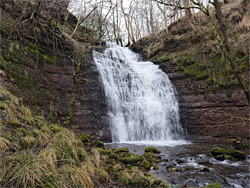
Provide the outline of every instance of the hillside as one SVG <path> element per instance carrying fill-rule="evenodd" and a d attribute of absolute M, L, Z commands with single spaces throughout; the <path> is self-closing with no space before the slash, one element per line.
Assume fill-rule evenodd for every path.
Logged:
<path fill-rule="evenodd" d="M 192 21 L 184 17 L 171 24 L 168 28 L 168 31 L 164 30 L 158 33 L 143 38 L 132 45 L 134 51 L 142 53 L 143 58 L 152 60 L 154 63 L 159 65 L 162 70 L 166 72 L 174 84 L 178 91 L 183 126 L 185 126 L 191 135 L 199 135 L 220 137 L 235 136 L 249 137 L 247 133 L 249 129 L 248 120 L 249 106 L 241 86 L 221 50 L 220 45 L 213 32 L 211 23 L 206 15 L 200 12 L 194 15 Z M 235 69 L 239 74 L 244 83 L 245 88 L 249 93 L 249 59 L 250 27 L 249 23 L 250 15 L 250 4 L 245 1 L 233 1 L 230 3 L 222 6 L 223 17 L 228 26 L 228 32 L 230 47 L 230 55 L 235 59 Z M 214 9 L 211 8 L 210 11 L 217 27 L 218 27 L 214 13 Z"/>
<path fill-rule="evenodd" d="M 168 187 L 167 183 L 162 180 L 158 180 L 152 175 L 141 172 L 149 168 L 147 167 L 159 163 L 159 157 L 147 152 L 142 156 L 130 153 L 125 148 L 105 150 L 103 142 L 92 139 L 90 135 L 82 134 L 78 139 L 72 131 L 55 124 L 51 124 L 42 117 L 33 115 L 29 108 L 25 107 L 22 101 L 1 87 L 0 88 L 0 110 L 1 114 L 0 129 L 0 170 L 1 174 L 0 179 L 0 185 L 3 187 L 121 187 L 119 186 L 128 187 Z"/>
<path fill-rule="evenodd" d="M 154 176 L 143 171 L 147 171 L 149 167 L 160 162 L 159 156 L 155 156 L 150 153 L 140 156 L 129 152 L 126 148 L 105 150 L 103 142 L 95 139 L 99 138 L 110 140 L 109 133 L 103 133 L 109 126 L 106 119 L 106 106 L 103 92 L 96 69 L 92 63 L 92 49 L 100 50 L 104 49 L 99 44 L 99 40 L 93 31 L 80 26 L 72 38 L 70 35 L 75 28 L 76 18 L 67 11 L 67 6 L 53 7 L 39 1 L 25 0 L 26 1 L 8 0 L 0 3 L 1 13 L 0 30 L 1 36 L 0 75 L 0 187 L 7 187 L 132 187 L 169 187 L 164 180 L 157 180 Z"/>
<path fill-rule="evenodd" d="M 0 81 L 2 86 L 19 97 L 23 98 L 24 104 L 28 105 L 35 113 L 38 112 L 45 115 L 47 120 L 55 123 L 68 124 L 78 135 L 84 132 L 105 140 L 110 140 L 110 133 L 106 115 L 106 104 L 103 90 L 101 86 L 95 66 L 92 62 L 92 50 L 103 48 L 99 44 L 99 39 L 93 30 L 83 27 L 79 27 L 72 38 L 70 37 L 77 23 L 77 19 L 72 14 L 67 11 L 67 5 L 58 7 L 52 3 L 28 0 L 26 1 L 6 0 L 1 2 L 0 6 L 1 10 L 1 25 L 0 29 L 1 37 L 1 50 L 0 59 L 1 77 Z M 98 133 L 96 129 L 100 130 Z"/>

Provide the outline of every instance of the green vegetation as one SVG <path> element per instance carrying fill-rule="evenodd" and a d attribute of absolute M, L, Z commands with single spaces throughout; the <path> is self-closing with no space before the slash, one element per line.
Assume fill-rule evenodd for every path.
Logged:
<path fill-rule="evenodd" d="M 159 152 L 161 151 L 153 147 L 147 147 L 145 150 L 145 152 L 149 152 L 157 154 L 161 153 Z"/>
<path fill-rule="evenodd" d="M 158 180 L 153 176 L 148 176 L 141 172 L 142 169 L 149 169 L 150 166 L 157 163 L 158 157 L 153 155 L 144 155 L 151 159 L 149 163 L 143 156 L 130 153 L 127 148 L 105 150 L 103 142 L 92 139 L 90 135 L 86 134 L 82 134 L 79 138 L 76 138 L 73 132 L 61 126 L 47 122 L 42 116 L 34 116 L 30 110 L 24 106 L 20 100 L 6 90 L 0 87 L 0 110 L 2 118 L 0 122 L 0 168 L 2 169 L 0 186 L 4 187 L 8 186 L 15 187 L 98 187 L 98 185 L 109 185 L 110 181 L 114 181 L 118 186 L 129 187 L 156 187 L 156 185 L 162 187 L 169 187 L 165 181 Z"/>
<path fill-rule="evenodd" d="M 212 184 L 211 184 L 204 187 L 205 188 L 222 188 L 222 186 L 220 184 L 216 183 Z"/>
<path fill-rule="evenodd" d="M 121 152 L 129 152 L 128 148 L 119 148 L 118 151 Z"/>
<path fill-rule="evenodd" d="M 212 155 L 217 159 L 220 160 L 228 159 L 232 160 L 236 159 L 237 160 L 242 160 L 246 159 L 246 154 L 243 152 L 235 150 L 222 148 L 216 147 L 211 150 Z"/>
<path fill-rule="evenodd" d="M 249 144 L 247 144 L 244 140 L 240 138 L 235 138 L 237 139 L 232 139 L 230 140 L 231 144 L 235 149 L 235 150 L 248 149 L 250 148 Z"/>
<path fill-rule="evenodd" d="M 91 140 L 91 136 L 88 134 L 83 134 L 78 138 L 84 143 L 92 141 Z"/>
<path fill-rule="evenodd" d="M 192 80 L 188 87 L 195 93 L 205 94 L 211 91 L 215 92 L 220 89 L 227 89 L 226 97 L 230 98 L 233 93 L 230 87 L 236 85 L 242 88 L 247 98 L 248 98 L 249 84 L 248 73 L 249 75 L 249 47 L 248 43 L 249 39 L 249 27 L 244 20 L 250 20 L 250 14 L 247 12 L 245 7 L 250 5 L 245 5 L 243 0 L 236 3 L 230 3 L 227 5 L 219 4 L 220 6 L 214 11 L 204 9 L 204 11 L 208 11 L 211 13 L 207 15 L 201 12 L 193 15 L 192 22 L 186 22 L 186 16 L 173 23 L 168 27 L 167 31 L 164 30 L 160 32 L 143 38 L 136 42 L 132 45 L 137 51 L 141 51 L 144 57 L 159 61 L 160 65 L 164 70 L 168 65 L 176 67 L 178 72 L 182 72 L 193 80 L 204 80 L 202 90 L 192 88 Z M 229 14 L 232 15 L 238 15 L 241 19 L 236 23 Z M 219 15 L 219 11 L 221 5 L 221 15 Z M 218 20 L 218 16 L 222 21 Z M 226 43 L 230 40 L 230 44 Z"/>

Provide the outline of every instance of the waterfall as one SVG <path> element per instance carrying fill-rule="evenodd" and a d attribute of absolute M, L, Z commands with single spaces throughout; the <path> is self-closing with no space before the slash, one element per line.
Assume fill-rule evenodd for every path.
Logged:
<path fill-rule="evenodd" d="M 108 115 L 110 119 L 112 136 L 113 142 L 140 141 L 171 141 L 179 138 L 183 130 L 179 122 L 179 112 L 178 103 L 176 97 L 176 91 L 168 77 L 164 72 L 160 70 L 158 66 L 148 61 L 140 61 L 139 55 L 133 52 L 128 48 L 118 46 L 113 43 L 107 43 L 108 48 L 102 53 L 94 51 L 93 54 L 94 61 L 100 74 L 100 78 L 103 84 L 108 107 Z"/>

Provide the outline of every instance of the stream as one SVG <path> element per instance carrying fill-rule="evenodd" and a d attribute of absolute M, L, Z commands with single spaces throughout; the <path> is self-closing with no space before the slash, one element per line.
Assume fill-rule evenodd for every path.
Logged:
<path fill-rule="evenodd" d="M 230 160 L 219 161 L 208 155 L 213 147 L 224 147 L 229 148 L 230 146 L 228 142 L 216 142 L 212 141 L 208 142 L 194 141 L 181 141 L 179 144 L 178 141 L 174 143 L 162 143 L 160 146 L 159 143 L 106 143 L 106 149 L 114 148 L 117 149 L 121 147 L 128 148 L 130 152 L 135 153 L 139 155 L 143 155 L 145 148 L 151 146 L 155 147 L 161 151 L 162 162 L 158 164 L 160 170 L 153 170 L 153 169 L 148 172 L 152 174 L 159 179 L 163 179 L 173 186 L 181 187 L 186 184 L 192 187 L 201 187 L 213 183 L 217 183 L 221 184 L 223 188 L 245 188 L 249 187 L 250 183 L 250 175 L 249 171 L 250 163 L 250 156 L 249 150 L 245 151 L 248 155 L 247 159 L 243 161 L 228 161 Z M 173 166 L 178 169 L 178 171 L 172 172 L 168 172 L 166 168 L 168 166 Z M 205 167 L 208 168 L 210 172 L 202 172 L 201 169 Z"/>

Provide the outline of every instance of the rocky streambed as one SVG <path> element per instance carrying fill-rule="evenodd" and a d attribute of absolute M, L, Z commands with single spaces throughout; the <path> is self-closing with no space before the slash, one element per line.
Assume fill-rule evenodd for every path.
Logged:
<path fill-rule="evenodd" d="M 166 180 L 170 184 L 174 186 L 179 185 L 178 187 L 186 186 L 199 187 L 214 183 L 219 183 L 224 188 L 242 188 L 248 187 L 250 180 L 249 168 L 250 162 L 249 149 L 243 150 L 247 155 L 246 160 L 231 160 L 227 159 L 223 160 L 222 159 L 218 160 L 213 157 L 211 153 L 212 148 L 216 147 L 231 148 L 230 143 L 226 141 L 193 141 L 182 142 L 150 143 L 145 143 L 141 142 L 137 143 L 114 143 L 106 144 L 106 149 L 115 148 L 128 148 L 130 152 L 143 155 L 146 147 L 153 146 L 161 151 L 160 155 L 163 161 L 157 164 L 159 168 L 151 168 L 149 172 L 157 177 L 157 178 Z"/>

